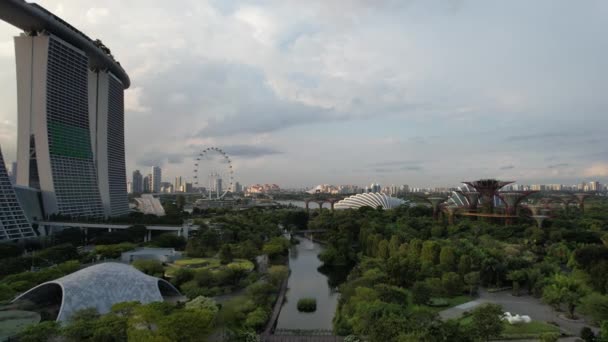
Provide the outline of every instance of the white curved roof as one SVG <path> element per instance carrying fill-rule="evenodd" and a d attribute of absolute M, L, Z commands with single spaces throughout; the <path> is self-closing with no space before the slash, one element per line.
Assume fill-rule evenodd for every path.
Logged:
<path fill-rule="evenodd" d="M 354 209 L 359 208 L 364 206 L 368 206 L 374 208 L 380 206 L 384 209 L 391 209 L 399 206 L 409 202 L 404 200 L 397 198 L 389 196 L 383 193 L 365 193 L 361 194 L 357 194 L 346 198 L 336 203 L 334 206 L 335 209 Z"/>
<path fill-rule="evenodd" d="M 143 304 L 164 300 L 159 287 L 161 282 L 164 288 L 168 286 L 175 291 L 175 296 L 180 294 L 168 281 L 147 275 L 127 264 L 109 262 L 94 265 L 49 282 L 38 285 L 17 297 L 14 301 L 33 298 L 37 296 L 37 292 L 42 292 L 51 285 L 60 285 L 62 293 L 61 306 L 58 314 L 57 321 L 64 321 L 69 319 L 72 314 L 81 309 L 94 308 L 100 313 L 106 313 L 110 311 L 112 305 L 120 302 L 131 301 L 138 301 Z"/>
<path fill-rule="evenodd" d="M 159 199 L 151 194 L 142 194 L 140 198 L 135 198 L 137 205 L 138 210 L 145 214 L 150 214 L 158 216 L 165 216 L 166 214 L 164 208 L 161 203 Z"/>

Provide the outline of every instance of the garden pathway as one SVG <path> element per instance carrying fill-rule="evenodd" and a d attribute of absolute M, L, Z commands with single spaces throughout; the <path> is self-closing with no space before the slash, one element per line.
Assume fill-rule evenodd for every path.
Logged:
<path fill-rule="evenodd" d="M 561 329 L 570 334 L 574 335 L 578 335 L 581 329 L 590 324 L 583 320 L 579 321 L 573 321 L 564 319 L 560 317 L 561 312 L 556 312 L 553 308 L 548 305 L 543 303 L 540 299 L 527 295 L 518 297 L 513 295 L 508 291 L 504 291 L 492 293 L 488 292 L 484 289 L 480 289 L 479 296 L 476 300 L 451 308 L 444 310 L 439 313 L 440 317 L 444 320 L 458 318 L 466 311 L 470 311 L 476 307 L 484 303 L 493 303 L 501 305 L 505 312 L 509 312 L 513 314 L 528 315 L 534 320 L 557 323 Z M 599 329 L 592 328 L 596 333 Z"/>

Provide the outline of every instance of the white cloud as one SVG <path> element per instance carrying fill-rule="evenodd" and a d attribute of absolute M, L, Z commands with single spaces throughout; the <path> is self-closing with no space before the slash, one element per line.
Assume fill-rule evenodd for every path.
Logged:
<path fill-rule="evenodd" d="M 98 24 L 101 20 L 105 20 L 109 15 L 110 13 L 109 9 L 105 8 L 99 8 L 93 7 L 95 8 L 90 8 L 86 13 L 86 17 L 89 23 L 94 24 Z"/>
<path fill-rule="evenodd" d="M 125 112 L 136 112 L 140 113 L 145 112 L 149 112 L 150 108 L 145 106 L 142 104 L 143 88 L 139 87 L 133 87 L 135 88 L 130 88 L 125 91 Z"/>
<path fill-rule="evenodd" d="M 586 177 L 608 177 L 608 163 L 597 163 L 599 164 L 594 164 L 584 169 L 583 175 Z"/>

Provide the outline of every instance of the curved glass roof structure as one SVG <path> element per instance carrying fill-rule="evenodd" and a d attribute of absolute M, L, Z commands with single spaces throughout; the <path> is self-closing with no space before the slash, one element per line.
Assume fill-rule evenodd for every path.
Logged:
<path fill-rule="evenodd" d="M 170 297 L 181 296 L 178 290 L 171 284 L 165 280 L 147 275 L 127 264 L 108 262 L 94 265 L 49 282 L 41 284 L 27 291 L 15 298 L 13 302 L 22 301 L 30 301 L 37 306 L 52 307 L 59 307 L 56 321 L 66 321 L 77 311 L 88 308 L 95 308 L 101 314 L 109 312 L 112 306 L 117 303 L 129 301 L 138 301 L 143 304 L 163 301 L 163 297 Z"/>
<path fill-rule="evenodd" d="M 346 198 L 336 203 L 334 206 L 335 209 L 355 209 L 366 206 L 374 208 L 381 207 L 384 209 L 390 209 L 395 208 L 403 204 L 409 203 L 410 202 L 401 199 L 389 196 L 383 193 L 364 193 L 362 194 L 357 194 Z"/>

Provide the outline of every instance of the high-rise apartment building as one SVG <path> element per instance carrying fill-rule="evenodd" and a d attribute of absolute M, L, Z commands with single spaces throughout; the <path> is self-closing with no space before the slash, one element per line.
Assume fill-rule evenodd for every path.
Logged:
<path fill-rule="evenodd" d="M 151 192 L 157 193 L 160 192 L 161 185 L 162 179 L 161 168 L 157 166 L 153 166 L 155 167 L 152 167 L 151 180 Z"/>
<path fill-rule="evenodd" d="M 28 221 L 16 195 L 13 185 L 9 179 L 7 170 L 3 158 L 2 152 L 0 149 L 0 242 L 10 240 L 15 240 L 32 237 L 36 236 L 29 221 Z"/>
<path fill-rule="evenodd" d="M 144 192 L 143 177 L 140 171 L 139 170 L 135 170 L 132 174 L 132 181 L 133 193 L 137 193 L 139 194 Z"/>
<path fill-rule="evenodd" d="M 151 175 L 149 174 L 143 178 L 143 193 L 147 193 L 151 192 Z"/>
<path fill-rule="evenodd" d="M 173 188 L 175 192 L 183 192 L 182 187 L 182 177 L 180 176 L 176 176 L 175 178 L 175 182 Z"/>

